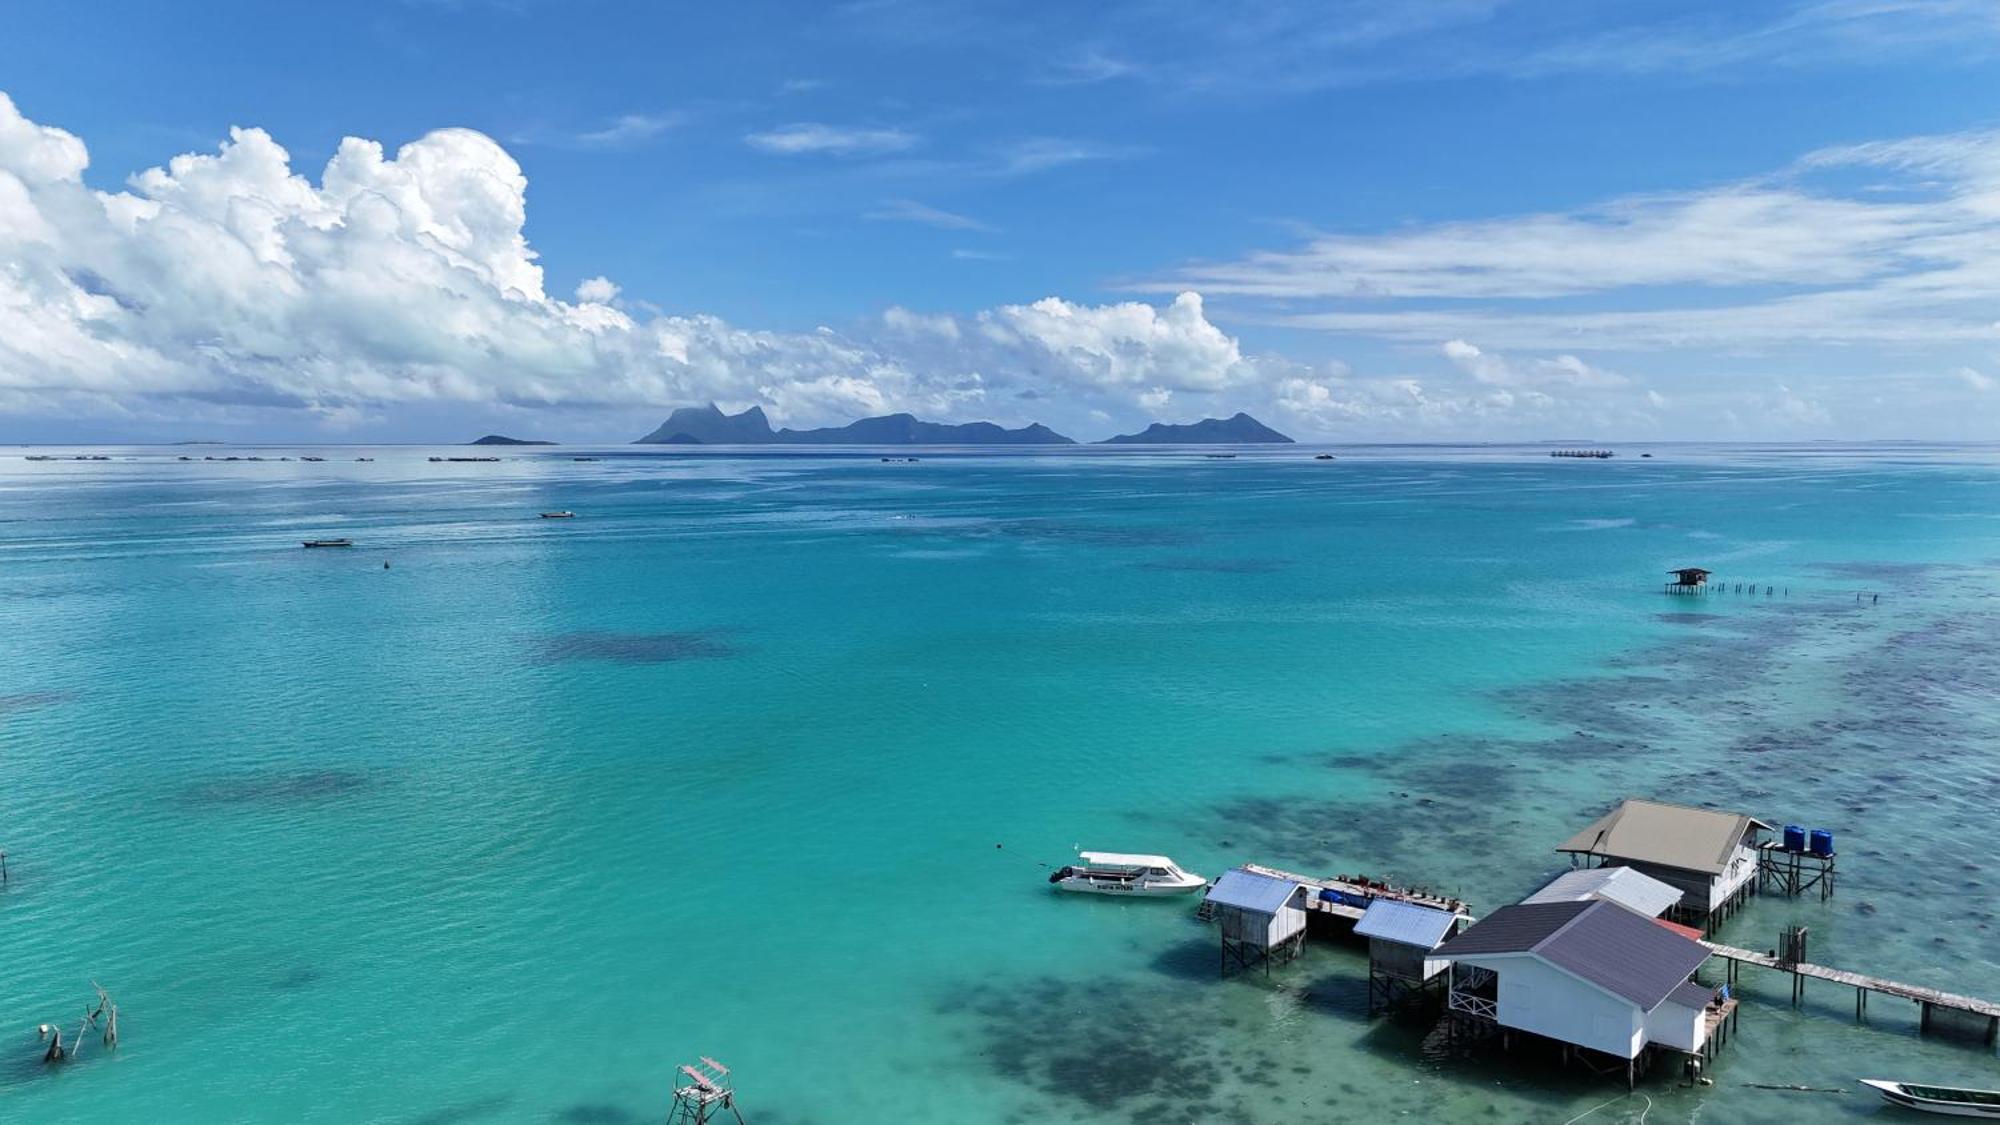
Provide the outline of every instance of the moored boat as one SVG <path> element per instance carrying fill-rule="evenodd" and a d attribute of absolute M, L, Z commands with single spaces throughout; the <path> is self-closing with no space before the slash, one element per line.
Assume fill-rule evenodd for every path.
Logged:
<path fill-rule="evenodd" d="M 1059 890 L 1133 896 L 1160 896 L 1192 893 L 1206 886 L 1205 877 L 1185 872 L 1168 856 L 1099 852 L 1080 852 L 1081 865 L 1067 865 L 1053 873 L 1048 880 Z"/>
<path fill-rule="evenodd" d="M 351 547 L 353 544 L 351 539 L 343 538 L 310 539 L 302 541 L 302 545 L 306 548 L 328 548 Z"/>
<path fill-rule="evenodd" d="M 2000 1120 L 2000 1091 L 1959 1088 L 1876 1079 L 1859 1079 L 1860 1083 L 1875 1090 L 1889 1103 L 1924 1112 L 1941 1115 L 1986 1118 Z"/>
<path fill-rule="evenodd" d="M 545 511 L 540 513 L 540 518 L 545 519 L 570 519 L 575 517 L 574 512 L 567 510 L 559 511 Z"/>

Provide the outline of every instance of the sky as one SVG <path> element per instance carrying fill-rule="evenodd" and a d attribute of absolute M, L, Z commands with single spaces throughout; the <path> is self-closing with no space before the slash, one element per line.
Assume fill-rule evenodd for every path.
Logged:
<path fill-rule="evenodd" d="M 1349 0 L 951 4 L 905 0 L 707 5 L 571 0 L 385 0 L 337 5 L 0 0 L 0 441 L 461 441 L 488 431 L 576 442 L 630 441 L 680 405 L 763 406 L 777 425 L 816 426 L 901 410 L 939 421 L 1042 422 L 1081 440 L 1244 410 L 1304 441 L 2000 439 L 2000 4 L 1987 0 Z"/>

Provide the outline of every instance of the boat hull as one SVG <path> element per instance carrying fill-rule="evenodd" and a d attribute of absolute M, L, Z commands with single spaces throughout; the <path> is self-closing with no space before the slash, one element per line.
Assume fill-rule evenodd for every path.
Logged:
<path fill-rule="evenodd" d="M 1059 880 L 1053 885 L 1059 890 L 1074 893 L 1088 893 L 1129 897 L 1168 897 L 1186 895 L 1202 890 L 1207 882 L 1199 880 L 1187 883 L 1098 880 L 1075 877 Z"/>
<path fill-rule="evenodd" d="M 1861 1079 L 1860 1083 L 1875 1090 L 1889 1103 L 1917 1111 L 1936 1115 L 1978 1118 L 2000 1121 L 2000 1092 L 1966 1090 L 1962 1091 L 1886 1080 Z M 1940 1097 L 1926 1096 L 1921 1091 L 1943 1095 L 1960 1094 L 1976 1096 L 1983 1100 L 1955 1100 L 1948 1096 Z"/>

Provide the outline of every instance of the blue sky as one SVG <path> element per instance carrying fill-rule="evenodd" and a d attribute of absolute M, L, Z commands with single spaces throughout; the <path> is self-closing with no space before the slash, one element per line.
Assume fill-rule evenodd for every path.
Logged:
<path fill-rule="evenodd" d="M 233 437 L 443 440 L 494 427 L 584 441 L 634 437 L 674 405 L 713 400 L 809 425 L 898 408 L 949 420 L 1044 421 L 1080 438 L 1244 408 L 1305 438 L 1376 439 L 2000 437 L 2000 53 L 2000 4 L 1934 0 L 1677 3 L 1439 0 L 1294 4 L 956 5 L 906 2 L 719 5 L 438 1 L 344 6 L 4 3 L 0 44 L 0 346 L 0 440 Z M 346 137 L 379 143 L 380 162 L 341 149 Z"/>

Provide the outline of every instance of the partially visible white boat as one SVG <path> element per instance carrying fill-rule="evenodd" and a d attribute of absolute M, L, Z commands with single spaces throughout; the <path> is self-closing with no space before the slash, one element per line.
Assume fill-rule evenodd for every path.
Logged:
<path fill-rule="evenodd" d="M 1171 859 L 1166 856 L 1102 852 L 1082 852 L 1078 855 L 1084 864 L 1065 866 L 1052 874 L 1048 882 L 1065 891 L 1134 896 L 1162 896 L 1192 893 L 1206 887 L 1205 877 L 1184 871 Z"/>
<path fill-rule="evenodd" d="M 1860 1083 L 1877 1091 L 1889 1103 L 1920 1111 L 1942 1115 L 1986 1118 L 2000 1121 L 2000 1091 L 1992 1091 L 1901 1082 L 1889 1080 L 1861 1079 Z"/>

